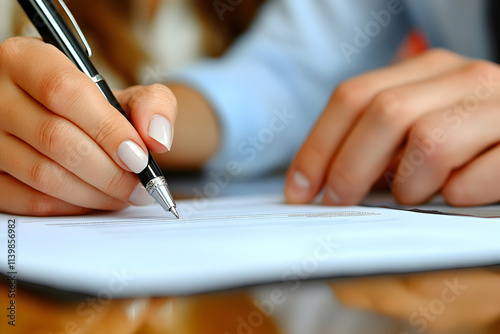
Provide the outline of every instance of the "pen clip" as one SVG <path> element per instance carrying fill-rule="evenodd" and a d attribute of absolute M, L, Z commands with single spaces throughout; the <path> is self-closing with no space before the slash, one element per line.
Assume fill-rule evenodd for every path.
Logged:
<path fill-rule="evenodd" d="M 59 3 L 71 21 L 80 38 L 83 43 L 84 44 L 86 53 L 89 58 L 92 56 L 92 51 L 89 44 L 88 43 L 76 20 L 63 0 L 58 0 Z"/>

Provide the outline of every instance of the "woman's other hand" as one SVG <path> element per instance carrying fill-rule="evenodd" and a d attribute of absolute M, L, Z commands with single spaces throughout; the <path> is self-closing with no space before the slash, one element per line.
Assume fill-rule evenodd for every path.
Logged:
<path fill-rule="evenodd" d="M 500 200 L 500 148 L 498 144 L 500 139 L 500 68 L 497 64 L 481 60 L 471 60 L 445 50 L 430 50 L 424 54 L 389 67 L 370 72 L 349 80 L 340 85 L 333 95 L 330 102 L 292 164 L 288 172 L 285 192 L 287 200 L 292 203 L 307 203 L 314 199 L 322 188 L 326 188 L 323 203 L 329 205 L 355 205 L 361 201 L 378 179 L 383 178 L 391 185 L 394 196 L 400 203 L 412 205 L 425 202 L 440 191 L 450 204 L 460 206 L 489 204 Z"/>

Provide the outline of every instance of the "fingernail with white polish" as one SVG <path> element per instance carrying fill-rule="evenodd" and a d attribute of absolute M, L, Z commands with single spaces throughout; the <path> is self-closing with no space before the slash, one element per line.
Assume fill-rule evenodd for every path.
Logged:
<path fill-rule="evenodd" d="M 341 200 L 340 198 L 334 190 L 330 188 L 328 188 L 326 192 L 326 194 L 331 202 L 334 204 L 340 204 Z"/>
<path fill-rule="evenodd" d="M 305 175 L 300 172 L 297 171 L 293 173 L 293 181 L 295 184 L 297 188 L 304 192 L 308 192 L 310 188 L 310 184 L 309 180 L 305 177 Z"/>
<path fill-rule="evenodd" d="M 135 321 L 145 312 L 149 302 L 148 301 L 147 299 L 138 299 L 133 301 L 126 306 L 126 314 L 129 320 L 134 322 Z"/>
<path fill-rule="evenodd" d="M 155 115 L 152 119 L 149 126 L 148 135 L 159 143 L 166 147 L 170 152 L 171 148 L 173 139 L 172 134 L 172 129 L 170 121 L 166 118 L 159 115 Z"/>
<path fill-rule="evenodd" d="M 148 157 L 139 145 L 132 141 L 129 140 L 122 143 L 118 148 L 118 156 L 123 163 L 135 173 L 137 174 L 143 171 L 146 167 L 148 163 Z"/>
<path fill-rule="evenodd" d="M 139 206 L 146 206 L 154 203 L 155 199 L 149 194 L 142 184 L 139 183 L 134 190 L 130 196 L 128 200 L 128 201 L 134 205 Z"/>

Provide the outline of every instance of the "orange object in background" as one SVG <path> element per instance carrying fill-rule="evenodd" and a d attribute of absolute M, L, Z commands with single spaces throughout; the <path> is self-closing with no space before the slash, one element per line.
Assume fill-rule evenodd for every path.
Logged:
<path fill-rule="evenodd" d="M 400 61 L 411 57 L 423 52 L 428 49 L 428 44 L 424 36 L 420 32 L 416 31 L 412 31 L 404 42 L 396 58 L 396 61 Z"/>

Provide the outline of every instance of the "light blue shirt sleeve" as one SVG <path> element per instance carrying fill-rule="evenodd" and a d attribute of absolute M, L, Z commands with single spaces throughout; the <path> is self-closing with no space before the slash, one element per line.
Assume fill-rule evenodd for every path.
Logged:
<path fill-rule="evenodd" d="M 345 79 L 364 71 L 386 65 L 392 61 L 396 51 L 410 29 L 403 6 L 399 0 L 344 0 L 270 0 L 264 7 L 252 28 L 222 58 L 205 61 L 175 73 L 169 80 L 191 85 L 205 96 L 216 112 L 221 126 L 222 139 L 219 151 L 206 167 L 211 171 L 225 170 L 230 165 L 238 169 L 237 176 L 251 176 L 286 167 L 303 143 L 328 101 L 336 86 Z"/>

